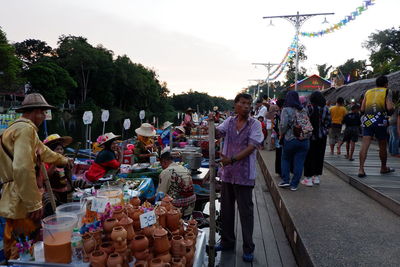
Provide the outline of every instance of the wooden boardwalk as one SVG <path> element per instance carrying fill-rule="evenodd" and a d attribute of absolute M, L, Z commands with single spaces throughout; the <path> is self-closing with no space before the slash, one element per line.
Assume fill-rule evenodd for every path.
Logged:
<path fill-rule="evenodd" d="M 218 266 L 222 267 L 258 266 L 282 267 L 297 266 L 291 249 L 288 241 L 286 237 L 276 210 L 262 174 L 258 167 L 258 174 L 255 188 L 253 192 L 254 214 L 254 231 L 253 235 L 255 246 L 254 257 L 254 263 L 245 263 L 242 259 L 242 238 L 240 221 L 237 209 L 235 218 L 236 246 L 235 251 L 218 253 L 217 262 Z"/>
<path fill-rule="evenodd" d="M 332 167 L 351 178 L 354 186 L 360 185 L 359 189 L 363 191 L 361 187 L 366 184 L 365 189 L 371 191 L 375 190 L 379 193 L 393 202 L 392 204 L 397 206 L 397 212 L 393 210 L 395 212 L 399 214 L 400 200 L 400 158 L 393 157 L 388 155 L 387 166 L 395 169 L 395 172 L 387 174 L 380 174 L 380 168 L 379 149 L 377 145 L 372 144 L 369 149 L 365 166 L 365 171 L 367 175 L 365 178 L 358 178 L 359 158 L 360 143 L 358 141 L 354 155 L 354 160 L 352 162 L 344 158 L 345 152 L 344 146 L 342 146 L 342 155 L 331 155 L 329 147 L 327 147 L 325 155 L 325 162 L 328 163 L 333 171 Z M 374 190 L 370 190 L 371 187 Z"/>

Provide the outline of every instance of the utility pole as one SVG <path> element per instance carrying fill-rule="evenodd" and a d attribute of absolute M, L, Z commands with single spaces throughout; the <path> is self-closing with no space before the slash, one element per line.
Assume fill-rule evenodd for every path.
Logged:
<path fill-rule="evenodd" d="M 323 13 L 303 14 L 299 14 L 299 12 L 298 11 L 296 15 L 287 15 L 271 16 L 267 16 L 263 17 L 263 19 L 267 19 L 282 18 L 287 20 L 292 23 L 292 24 L 295 28 L 296 32 L 295 42 L 296 44 L 296 48 L 295 77 L 295 91 L 297 91 L 298 72 L 299 56 L 298 42 L 300 30 L 301 27 L 305 21 L 314 16 L 324 15 L 324 16 L 328 15 L 332 15 L 335 13 Z"/>
<path fill-rule="evenodd" d="M 260 83 L 264 82 L 266 80 L 262 79 L 250 79 L 247 81 L 256 81 L 257 83 L 257 91 L 256 96 L 254 100 L 254 102 L 257 98 L 258 99 L 260 92 Z"/>
<path fill-rule="evenodd" d="M 281 64 L 273 63 L 252 63 L 252 65 L 261 65 L 267 67 L 267 80 L 266 78 L 267 86 L 267 96 L 268 98 L 270 97 L 269 90 L 270 92 L 269 88 L 269 85 L 270 71 L 272 67 L 273 66 L 277 66 Z"/>

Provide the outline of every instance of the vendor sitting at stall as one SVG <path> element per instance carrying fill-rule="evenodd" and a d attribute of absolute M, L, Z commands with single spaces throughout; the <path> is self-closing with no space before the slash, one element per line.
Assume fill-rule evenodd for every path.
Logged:
<path fill-rule="evenodd" d="M 172 123 L 168 121 L 164 122 L 161 134 L 160 132 L 160 137 L 162 141 L 162 146 L 165 147 L 169 145 L 170 143 L 170 136 L 172 129 L 172 127 L 173 123 Z"/>
<path fill-rule="evenodd" d="M 180 126 L 176 127 L 174 132 L 173 133 L 174 142 L 186 142 L 187 140 L 185 136 L 185 130 L 183 126 Z"/>
<path fill-rule="evenodd" d="M 157 191 L 158 193 L 161 192 L 170 196 L 174 199 L 172 203 L 176 207 L 181 208 L 183 219 L 189 218 L 193 211 L 195 206 L 196 197 L 193 186 L 192 178 L 188 169 L 179 164 L 174 162 L 170 152 L 164 152 L 160 157 L 160 163 L 163 169 L 159 177 L 159 183 Z"/>
<path fill-rule="evenodd" d="M 89 186 L 84 180 L 80 180 L 72 181 L 71 176 L 71 169 L 68 167 L 62 167 L 52 164 L 45 163 L 45 165 L 51 186 L 57 205 L 63 204 L 69 202 L 69 195 L 74 188 L 85 188 Z M 64 156 L 64 148 L 72 143 L 73 139 L 69 136 L 61 136 L 57 134 L 51 134 L 42 142 L 47 146 L 53 151 L 58 153 Z M 52 206 L 47 193 L 43 194 L 43 200 L 45 217 L 49 215 L 53 214 Z"/>
<path fill-rule="evenodd" d="M 140 127 L 135 130 L 135 131 L 137 135 L 137 141 L 135 145 L 134 153 L 135 157 L 135 162 L 138 163 L 149 163 L 149 159 L 152 155 L 153 151 L 156 152 L 156 148 L 154 144 L 154 137 L 156 134 L 156 132 L 152 125 L 148 123 L 143 123 Z"/>
<path fill-rule="evenodd" d="M 89 169 L 85 174 L 86 179 L 91 182 L 95 182 L 106 175 L 107 172 L 115 170 L 118 170 L 121 164 L 119 160 L 122 156 L 117 143 L 116 139 L 120 137 L 119 135 L 115 135 L 111 132 L 112 133 L 107 133 L 98 137 L 97 141 L 100 147 L 103 147 L 103 150 L 99 152 L 94 162 Z"/>

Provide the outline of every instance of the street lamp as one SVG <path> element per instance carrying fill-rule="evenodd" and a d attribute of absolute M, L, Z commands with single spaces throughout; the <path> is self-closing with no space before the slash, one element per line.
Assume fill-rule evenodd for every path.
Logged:
<path fill-rule="evenodd" d="M 296 42 L 296 61 L 295 67 L 296 65 L 295 72 L 295 90 L 297 91 L 298 70 L 298 65 L 299 61 L 298 54 L 298 42 L 300 30 L 301 27 L 305 21 L 314 16 L 323 15 L 332 15 L 335 13 L 324 13 L 304 14 L 299 14 L 299 12 L 298 11 L 296 15 L 290 15 L 270 16 L 266 16 L 262 18 L 265 19 L 269 19 L 271 20 L 275 18 L 282 18 L 287 20 L 292 23 L 292 24 L 295 28 L 296 32 L 295 44 Z"/>
<path fill-rule="evenodd" d="M 266 67 L 267 67 L 267 80 L 266 78 L 267 86 L 267 97 L 269 98 L 270 96 L 269 91 L 270 93 L 269 85 L 270 71 L 272 66 L 276 66 L 281 64 L 273 63 L 251 63 L 256 66 L 258 65 L 262 65 Z"/>

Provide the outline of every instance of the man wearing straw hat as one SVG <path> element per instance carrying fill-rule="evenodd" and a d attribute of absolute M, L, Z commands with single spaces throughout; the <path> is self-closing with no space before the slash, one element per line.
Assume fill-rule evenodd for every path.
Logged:
<path fill-rule="evenodd" d="M 172 123 L 168 121 L 164 122 L 162 129 L 162 131 L 160 135 L 162 142 L 162 144 L 164 147 L 169 145 L 170 141 L 170 136 L 172 128 L 173 123 Z"/>
<path fill-rule="evenodd" d="M 152 154 L 154 147 L 154 142 L 153 138 L 156 134 L 156 132 L 154 128 L 151 124 L 147 123 L 143 123 L 140 127 L 135 130 L 135 131 L 137 135 L 137 142 L 135 145 L 134 153 L 135 155 L 135 161 L 139 163 L 147 163 L 151 160 L 149 158 L 154 154 Z"/>
<path fill-rule="evenodd" d="M 49 105 L 41 94 L 33 93 L 26 96 L 21 106 L 16 109 L 17 112 L 23 113 L 22 117 L 14 122 L 10 127 L 3 132 L 0 141 L 0 161 L 2 165 L 0 169 L 0 177 L 2 185 L 2 193 L 0 201 L 0 216 L 6 218 L 6 222 L 4 234 L 4 248 L 6 259 L 13 259 L 18 258 L 18 253 L 15 245 L 17 236 L 21 235 L 32 239 L 36 238 L 40 228 L 40 220 L 43 214 L 42 203 L 42 192 L 40 188 L 42 184 L 40 177 L 40 161 L 55 164 L 61 166 L 69 164 L 68 158 L 54 152 L 42 143 L 37 134 L 38 128 L 45 119 L 45 111 L 51 109 L 55 109 L 53 106 Z"/>
<path fill-rule="evenodd" d="M 185 134 L 186 136 L 190 136 L 191 134 L 191 129 L 195 126 L 192 117 L 193 109 L 189 107 L 186 111 L 185 113 L 186 113 L 184 117 L 184 122 L 183 120 L 182 125 L 185 129 Z"/>

